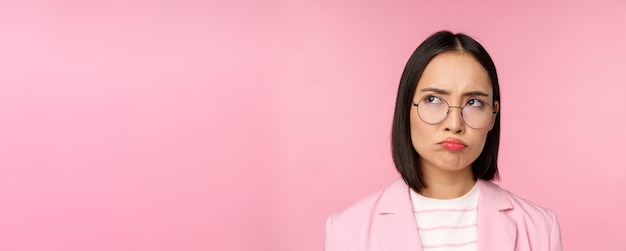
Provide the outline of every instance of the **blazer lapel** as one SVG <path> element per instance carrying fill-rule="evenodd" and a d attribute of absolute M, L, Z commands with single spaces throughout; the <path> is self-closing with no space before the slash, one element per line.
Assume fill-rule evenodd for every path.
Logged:
<path fill-rule="evenodd" d="M 479 189 L 480 195 L 479 199 L 477 220 L 478 224 L 478 250 L 490 251 L 492 250 L 503 251 L 514 250 L 517 236 L 517 224 L 504 212 L 513 208 L 512 204 L 502 189 L 496 185 L 488 181 L 479 180 Z"/>
<path fill-rule="evenodd" d="M 402 179 L 399 179 L 385 190 L 379 201 L 378 207 L 374 213 L 374 218 L 372 222 L 373 236 L 374 241 L 378 239 L 380 248 L 385 251 L 421 251 L 422 249 L 418 231 L 414 216 L 409 194 L 409 189 Z"/>

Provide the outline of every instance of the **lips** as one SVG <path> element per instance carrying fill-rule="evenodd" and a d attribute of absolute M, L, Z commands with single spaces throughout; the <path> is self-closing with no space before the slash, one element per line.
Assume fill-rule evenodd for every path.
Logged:
<path fill-rule="evenodd" d="M 444 148 L 450 150 L 456 151 L 461 150 L 467 147 L 467 146 L 463 141 L 456 139 L 447 139 L 438 143 L 440 145 Z"/>

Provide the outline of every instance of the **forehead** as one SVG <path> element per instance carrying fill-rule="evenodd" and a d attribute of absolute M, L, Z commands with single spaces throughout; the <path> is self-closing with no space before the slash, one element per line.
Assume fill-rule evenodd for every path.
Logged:
<path fill-rule="evenodd" d="M 447 52 L 435 56 L 427 65 L 419 79 L 416 92 L 424 88 L 435 88 L 448 91 L 453 94 L 457 92 L 463 92 L 480 91 L 492 95 L 493 92 L 491 82 L 488 73 L 482 66 L 471 54 L 462 52 Z"/>

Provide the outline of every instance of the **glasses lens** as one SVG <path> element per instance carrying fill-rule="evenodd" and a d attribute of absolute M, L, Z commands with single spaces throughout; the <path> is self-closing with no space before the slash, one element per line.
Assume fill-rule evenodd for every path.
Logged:
<path fill-rule="evenodd" d="M 448 104 L 444 100 L 437 97 L 431 96 L 425 96 L 419 103 L 417 107 L 417 111 L 419 116 L 425 123 L 432 124 L 436 124 L 442 121 L 446 118 L 448 110 Z"/>
<path fill-rule="evenodd" d="M 463 108 L 462 115 L 464 121 L 469 127 L 477 129 L 481 129 L 489 125 L 492 118 L 493 112 L 490 106 L 484 103 L 478 101 L 475 103 L 469 103 Z"/>

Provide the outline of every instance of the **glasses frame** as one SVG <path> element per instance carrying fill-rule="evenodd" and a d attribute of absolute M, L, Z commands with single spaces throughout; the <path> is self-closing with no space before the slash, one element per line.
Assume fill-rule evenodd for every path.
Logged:
<path fill-rule="evenodd" d="M 412 105 L 416 107 L 416 114 L 417 112 L 419 118 L 425 123 L 431 125 L 435 125 L 440 123 L 444 121 L 448 117 L 450 110 L 450 108 L 456 108 L 461 109 L 461 117 L 464 123 L 464 124 L 473 129 L 483 129 L 489 126 L 490 123 L 487 123 L 485 126 L 478 128 L 470 126 L 465 120 L 463 113 L 463 109 L 469 104 L 465 104 L 464 106 L 450 106 L 448 102 L 444 99 L 438 96 L 432 95 L 426 95 L 422 97 L 418 103 L 413 102 L 413 104 Z M 420 114 L 419 111 L 419 104 L 423 101 L 426 96 L 433 96 L 438 98 L 444 102 L 448 107 L 446 114 L 441 121 L 434 123 L 430 123 L 424 120 Z M 489 121 L 491 121 L 496 113 L 498 112 L 493 110 L 493 106 L 479 99 L 478 99 L 490 108 L 492 112 Z"/>

